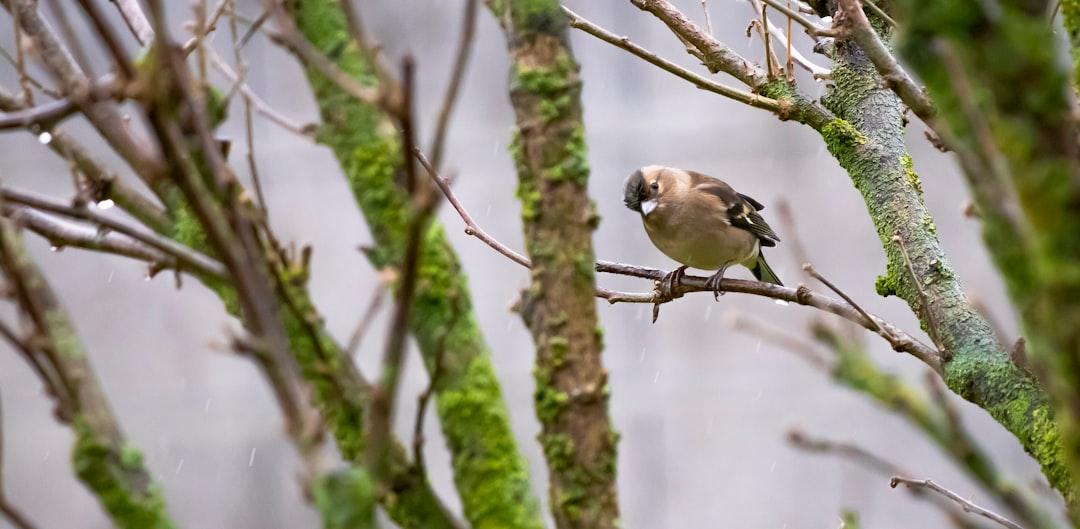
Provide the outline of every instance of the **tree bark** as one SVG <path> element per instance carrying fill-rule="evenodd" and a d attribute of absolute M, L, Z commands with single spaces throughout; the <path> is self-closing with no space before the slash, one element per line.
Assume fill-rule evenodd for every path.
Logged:
<path fill-rule="evenodd" d="M 1051 27 L 1045 20 L 1050 2 L 1001 2 L 992 9 L 974 2 L 909 0 L 898 3 L 909 13 L 918 12 L 918 16 L 902 17 L 907 26 L 900 50 L 923 77 L 954 140 L 980 212 L 984 212 L 983 236 L 1020 316 L 1028 348 L 1044 369 L 1047 387 L 1056 400 L 1058 421 L 1065 450 L 1045 448 L 1044 473 L 1065 497 L 1078 521 L 1076 495 L 1071 474 L 1080 470 L 1080 314 L 1080 183 L 1072 91 L 1068 76 L 1059 63 Z M 1031 435 L 1038 435 L 1040 423 L 1050 423 L 1055 416 L 1049 410 L 1031 413 L 1043 407 L 1032 400 L 1026 407 L 1033 422 Z M 1075 38 L 1076 2 L 1062 2 L 1070 35 Z M 1000 190 L 995 197 L 979 190 L 988 186 Z M 1043 440 L 1060 442 L 1046 427 Z M 1012 413 L 1019 414 L 1023 401 L 1016 401 Z"/>
<path fill-rule="evenodd" d="M 567 22 L 557 0 L 490 0 L 487 5 L 503 27 L 511 57 L 510 96 L 518 120 L 511 147 L 517 170 L 526 246 L 532 264 L 530 288 L 522 295 L 521 313 L 532 334 L 536 347 L 536 409 L 543 428 L 540 436 L 550 473 L 550 499 L 557 526 L 562 529 L 618 527 L 618 510 L 615 480 L 617 435 L 608 416 L 607 374 L 601 360 L 602 344 L 596 309 L 592 238 L 599 219 L 587 192 L 588 169 L 580 95 L 579 69 L 566 39 Z"/>
<path fill-rule="evenodd" d="M 526 464 L 518 450 L 487 346 L 474 318 L 466 277 L 439 223 L 433 221 L 426 233 L 410 328 L 419 345 L 430 374 L 435 367 L 436 355 L 442 352 L 441 371 L 436 387 L 436 406 L 453 460 L 454 479 L 468 520 L 474 529 L 515 528 L 539 529 L 543 526 L 537 502 L 532 492 Z M 330 147 L 340 163 L 377 245 L 367 254 L 375 267 L 396 266 L 401 263 L 406 243 L 408 196 L 400 185 L 404 154 L 389 117 L 373 106 L 357 101 L 312 68 L 306 73 L 324 120 L 318 135 L 320 142 Z M 336 0 L 288 1 L 287 6 L 299 29 L 314 46 L 330 57 L 341 69 L 368 86 L 376 82 L 369 61 L 350 40 L 344 13 Z"/>

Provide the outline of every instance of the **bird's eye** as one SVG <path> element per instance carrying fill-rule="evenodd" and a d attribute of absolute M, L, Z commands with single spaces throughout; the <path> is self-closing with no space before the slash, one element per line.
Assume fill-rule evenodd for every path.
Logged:
<path fill-rule="evenodd" d="M 652 190 L 656 190 L 660 187 L 659 186 L 657 182 L 652 182 L 654 183 L 651 183 L 650 187 Z"/>

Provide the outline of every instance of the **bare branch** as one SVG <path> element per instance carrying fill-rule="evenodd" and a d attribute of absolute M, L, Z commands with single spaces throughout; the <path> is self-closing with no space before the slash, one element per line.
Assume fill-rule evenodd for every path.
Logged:
<path fill-rule="evenodd" d="M 387 292 L 387 285 L 393 280 L 390 276 L 397 276 L 396 272 L 389 269 L 385 269 L 378 272 L 379 280 L 372 297 L 360 320 L 351 334 L 344 350 L 347 357 L 351 358 L 355 356 L 377 312 L 383 303 Z"/>
<path fill-rule="evenodd" d="M 776 113 L 781 111 L 781 103 L 777 100 L 729 87 L 692 72 L 676 64 L 661 58 L 652 52 L 633 43 L 626 36 L 620 37 L 613 34 L 582 17 L 564 6 L 563 11 L 568 17 L 570 26 L 579 29 L 604 41 L 627 51 L 649 63 L 692 83 L 700 89 L 707 90 L 751 106 L 764 109 Z"/>
<path fill-rule="evenodd" d="M 877 16 L 888 24 L 893 27 L 897 27 L 897 22 L 892 18 L 872 0 L 862 0 L 863 4 Z"/>
<path fill-rule="evenodd" d="M 839 296 L 853 308 L 868 320 L 873 321 L 869 314 L 858 305 L 852 298 L 826 278 L 817 272 L 808 261 L 802 265 L 803 270 L 809 274 L 809 275 L 823 284 Z M 890 340 L 883 328 L 877 327 L 875 322 L 875 327 L 874 331 L 881 335 L 888 340 Z"/>
<path fill-rule="evenodd" d="M 707 68 L 714 73 L 722 71 L 731 75 L 752 88 L 763 86 L 768 80 L 767 73 L 758 65 L 743 57 L 721 42 L 702 30 L 672 4 L 666 0 L 631 0 L 631 3 L 640 9 L 651 13 L 659 19 L 682 40 L 700 52 Z"/>
<path fill-rule="evenodd" d="M 153 41 L 154 35 L 150 22 L 146 19 L 138 0 L 109 0 L 114 4 L 121 14 L 123 19 L 132 33 L 141 45 L 147 45 Z"/>
<path fill-rule="evenodd" d="M 707 32 L 711 36 L 715 35 L 707 2 L 707 0 L 700 0 L 701 5 L 705 19 Z"/>
<path fill-rule="evenodd" d="M 837 36 L 837 32 L 833 29 L 820 26 L 809 20 L 797 12 L 778 0 L 762 0 L 762 2 L 786 15 L 792 20 L 804 27 L 809 35 L 816 37 L 827 36 Z"/>
<path fill-rule="evenodd" d="M 289 50 L 306 65 L 316 70 L 344 92 L 364 103 L 379 107 L 392 116 L 400 117 L 402 110 L 401 91 L 387 88 L 383 83 L 376 87 L 366 86 L 340 68 L 307 40 L 297 29 L 295 23 L 274 0 L 263 0 L 268 3 L 267 9 L 277 13 L 278 32 L 267 34 L 271 40 Z"/>
<path fill-rule="evenodd" d="M 414 157 L 406 154 L 406 171 L 411 184 L 409 189 L 412 200 L 404 257 L 402 263 L 394 311 L 383 356 L 380 381 L 374 391 L 368 422 L 368 452 L 367 463 L 377 482 L 385 482 L 389 472 L 393 414 L 399 381 L 402 374 L 405 348 L 408 335 L 414 295 L 416 291 L 425 230 L 438 202 L 438 196 L 425 181 L 425 185 L 419 186 L 416 178 Z M 403 143 L 407 148 L 406 153 L 410 153 L 415 145 L 412 117 L 414 90 L 414 63 L 411 56 L 407 56 L 402 62 L 402 73 L 404 99 L 402 110 L 403 125 L 402 129 Z"/>
<path fill-rule="evenodd" d="M 174 258 L 180 267 L 189 269 L 198 273 L 219 278 L 222 274 L 221 264 L 184 245 L 162 236 L 152 233 L 143 232 L 83 204 L 67 205 L 53 199 L 28 192 L 4 188 L 0 188 L 0 195 L 7 202 L 90 222 L 102 227 L 125 235 Z"/>
<path fill-rule="evenodd" d="M 73 102 L 66 98 L 51 101 L 32 107 L 10 112 L 0 113 L 0 130 L 16 128 L 25 128 L 33 126 L 42 127 L 51 127 L 78 110 Z"/>
<path fill-rule="evenodd" d="M 62 248 L 69 246 L 128 257 L 149 263 L 155 266 L 176 266 L 177 260 L 169 255 L 123 234 L 103 229 L 62 221 L 31 208 L 8 204 L 4 214 L 18 225 L 22 226 L 46 239 L 53 247 Z M 221 265 L 211 260 L 207 264 L 214 263 L 213 272 L 205 275 L 224 278 L 225 272 Z"/>
<path fill-rule="evenodd" d="M 940 373 L 942 359 L 938 351 L 924 344 L 887 322 L 870 314 L 869 319 L 846 303 L 814 292 L 803 286 L 793 288 L 753 281 L 724 278 L 720 285 L 720 291 L 746 293 L 813 307 L 840 316 L 874 332 L 879 328 L 886 329 L 886 338 L 894 350 L 908 353 L 922 361 L 936 371 Z M 421 164 L 429 173 L 464 222 L 466 234 L 474 236 L 509 259 L 527 268 L 532 267 L 529 259 L 502 244 L 481 229 L 467 212 L 452 191 L 448 183 L 434 169 L 421 151 L 413 151 Z M 660 281 L 667 274 L 661 270 L 606 261 L 597 261 L 596 271 Z M 597 288 L 597 296 L 611 303 L 623 302 L 656 304 L 671 301 L 656 290 L 646 293 L 626 293 Z M 691 292 L 713 292 L 705 283 L 708 278 L 686 275 L 680 282 L 675 297 Z"/>
<path fill-rule="evenodd" d="M 430 151 L 432 162 L 435 167 L 441 167 L 450 118 L 457 99 L 460 88 L 463 81 L 474 39 L 477 14 L 479 5 L 478 0 L 466 0 L 465 10 L 462 16 L 462 27 L 454 64 L 450 80 L 438 115 L 434 138 Z M 346 0 L 345 4 L 351 4 L 350 0 Z"/>
<path fill-rule="evenodd" d="M 888 85 L 915 114 L 932 130 L 937 131 L 935 116 L 936 112 L 927 94 L 915 82 L 894 57 L 887 46 L 883 43 L 864 13 L 860 0 L 838 0 L 844 16 L 841 21 L 845 36 L 851 38 L 861 47 Z"/>
<path fill-rule="evenodd" d="M 788 441 L 797 448 L 810 452 L 835 454 L 856 462 L 876 472 L 887 475 L 893 475 L 902 473 L 899 466 L 861 447 L 851 443 L 840 442 L 823 439 L 815 439 L 811 438 L 799 430 L 793 429 L 788 432 Z"/>
<path fill-rule="evenodd" d="M 804 359 L 813 367 L 826 373 L 830 373 L 834 368 L 834 363 L 827 359 L 817 346 L 810 342 L 796 337 L 792 334 L 757 320 L 733 311 L 725 315 L 725 319 L 733 329 L 753 335 L 764 340 L 788 349 Z"/>
<path fill-rule="evenodd" d="M 778 40 L 782 46 L 790 50 L 791 56 L 794 62 L 811 74 L 814 79 L 830 79 L 832 74 L 831 70 L 816 64 L 801 53 L 798 49 L 794 48 L 784 32 L 770 21 L 766 18 L 768 33 Z M 748 4 L 755 13 L 760 12 L 760 0 L 747 0 Z M 762 38 L 765 38 L 765 31 L 759 27 Z"/>
<path fill-rule="evenodd" d="M 1010 529 L 1024 529 L 1024 527 L 1001 515 L 977 505 L 954 492 L 928 479 L 924 480 L 919 480 L 895 476 L 890 479 L 890 487 L 895 488 L 899 485 L 903 484 L 909 487 L 919 487 L 926 488 L 943 495 L 959 504 L 965 512 L 973 513 L 984 517 L 1001 525 Z"/>
<path fill-rule="evenodd" d="M 26 34 L 34 38 L 38 45 L 37 49 L 42 60 L 61 85 L 64 96 L 84 93 L 90 81 L 49 25 L 41 16 L 35 0 L 5 0 L 2 2 L 19 21 Z M 88 101 L 80 105 L 84 114 L 106 140 L 137 174 L 154 187 L 153 183 L 165 172 L 164 163 L 155 145 L 134 135 L 121 115 L 111 103 Z"/>
<path fill-rule="evenodd" d="M 947 357 L 949 352 L 945 349 L 941 340 L 936 321 L 931 317 L 929 317 L 930 309 L 930 300 L 926 293 L 921 279 L 916 273 L 905 244 L 902 238 L 897 234 L 892 237 L 892 242 L 896 243 L 900 248 L 905 265 L 910 277 L 912 285 L 916 288 L 920 301 L 919 305 L 926 314 L 927 330 L 936 347 Z"/>
<path fill-rule="evenodd" d="M 314 140 L 314 126 L 310 124 L 304 125 L 299 124 L 284 116 L 274 109 L 256 93 L 250 87 L 239 74 L 232 69 L 212 48 L 207 48 L 208 55 L 211 65 L 236 86 L 242 97 L 251 105 L 252 109 L 261 114 L 274 124 L 309 141 Z"/>

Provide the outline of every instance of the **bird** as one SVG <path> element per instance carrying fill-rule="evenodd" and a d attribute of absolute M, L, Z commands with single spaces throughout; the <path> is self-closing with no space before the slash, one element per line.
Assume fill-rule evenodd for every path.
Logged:
<path fill-rule="evenodd" d="M 664 277 L 660 285 L 669 297 L 675 292 L 687 268 L 716 271 L 705 284 L 719 300 L 721 282 L 727 269 L 733 265 L 743 265 L 760 281 L 779 285 L 783 284 L 768 264 L 761 250 L 765 247 L 774 247 L 781 240 L 759 213 L 765 206 L 752 197 L 739 193 L 724 181 L 698 172 L 650 164 L 637 170 L 625 180 L 624 203 L 627 208 L 640 214 L 645 229 L 652 243 L 663 253 L 682 265 Z"/>

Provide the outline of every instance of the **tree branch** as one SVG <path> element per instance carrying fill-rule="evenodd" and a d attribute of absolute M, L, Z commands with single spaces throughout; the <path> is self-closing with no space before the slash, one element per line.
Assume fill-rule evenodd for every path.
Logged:
<path fill-rule="evenodd" d="M 462 25 L 459 42 L 451 75 L 437 119 L 434 137 L 430 151 L 436 167 L 441 166 L 451 115 L 458 98 L 458 94 L 466 72 L 469 58 L 473 45 L 479 3 L 478 0 L 466 0 L 462 21 Z"/>
<path fill-rule="evenodd" d="M 426 233 L 414 315 L 409 327 L 417 342 L 430 375 L 443 342 L 441 383 L 436 387 L 435 405 L 452 459 L 454 480 L 469 524 L 476 529 L 511 527 L 538 529 L 542 526 L 540 511 L 529 481 L 527 467 L 517 448 L 508 418 L 508 414 L 481 330 L 477 326 L 464 272 L 440 225 L 434 221 Z M 316 69 L 305 70 L 323 117 L 320 140 L 334 152 L 376 242 L 366 254 L 376 269 L 400 268 L 406 244 L 408 196 L 399 184 L 403 179 L 404 159 L 392 117 L 378 107 L 357 100 Z M 377 82 L 377 70 L 363 44 L 353 43 L 344 5 L 337 0 L 314 0 L 284 4 L 299 30 L 320 53 L 332 53 L 338 67 L 367 86 Z"/>
<path fill-rule="evenodd" d="M 220 277 L 223 273 L 222 265 L 202 254 L 170 239 L 151 233 L 141 231 L 83 204 L 70 206 L 51 199 L 28 192 L 4 188 L 0 188 L 0 194 L 6 202 L 89 222 L 105 229 L 120 233 L 171 257 L 179 267 L 212 277 Z"/>
<path fill-rule="evenodd" d="M 748 105 L 777 113 L 781 112 L 781 103 L 776 100 L 741 90 L 726 86 L 694 73 L 676 64 L 666 60 L 630 41 L 628 37 L 619 37 L 592 23 L 566 7 L 562 7 L 563 11 L 569 19 L 569 25 L 574 28 L 579 29 L 601 40 L 625 50 L 638 57 L 693 84 L 701 89 L 713 92 L 723 96 Z"/>
<path fill-rule="evenodd" d="M 841 23 L 843 34 L 855 41 L 861 48 L 873 64 L 886 83 L 915 114 L 932 130 L 937 132 L 937 126 L 933 104 L 922 88 L 912 79 L 895 58 L 870 24 L 863 10 L 860 0 L 837 0 L 843 15 Z"/>
<path fill-rule="evenodd" d="M 32 345 L 16 340 L 15 346 L 25 350 L 54 373 L 56 378 L 42 378 L 45 384 L 60 384 L 50 389 L 57 400 L 60 419 L 72 427 L 75 437 L 72 453 L 72 463 L 80 479 L 95 495 L 114 523 L 124 529 L 171 529 L 174 525 L 168 515 L 159 489 L 142 463 L 141 454 L 124 438 L 79 340 L 65 313 L 44 277 L 26 254 L 18 234 L 9 219 L 0 218 L 0 265 L 12 288 L 20 311 L 33 326 Z M 7 339 L 14 338 L 11 332 L 3 332 Z"/>
<path fill-rule="evenodd" d="M 667 25 L 672 32 L 701 52 L 706 66 L 713 74 L 722 71 L 731 75 L 753 89 L 758 89 L 768 82 L 767 73 L 758 65 L 736 53 L 730 48 L 701 29 L 667 0 L 631 0 L 631 3 L 640 9 L 651 13 Z"/>
<path fill-rule="evenodd" d="M 849 304 L 814 292 L 802 285 L 797 288 L 785 287 L 761 282 L 725 278 L 720 285 L 720 291 L 750 294 L 812 307 L 842 317 L 876 333 L 880 327 L 889 337 L 884 336 L 895 350 L 905 352 L 917 358 L 936 371 L 940 372 L 941 356 L 939 352 L 927 346 L 884 320 L 872 315 L 867 319 Z M 475 222 L 450 188 L 446 179 L 437 173 L 423 154 L 417 151 L 416 156 L 446 196 L 447 200 L 457 211 L 465 224 L 465 233 L 476 237 L 499 253 L 527 268 L 531 268 L 531 261 L 493 238 Z M 607 261 L 596 261 L 595 266 L 596 271 L 659 281 L 667 274 L 662 270 Z M 617 292 L 598 288 L 595 295 L 612 303 L 643 303 L 652 304 L 669 302 L 673 298 L 665 298 L 657 289 L 651 292 L 633 293 Z M 673 294 L 675 298 L 690 292 L 713 292 L 705 283 L 708 278 L 685 275 Z"/>
<path fill-rule="evenodd" d="M 534 407 L 541 424 L 540 440 L 548 466 L 551 509 L 558 529 L 614 529 L 620 525 L 615 476 L 617 438 L 608 411 L 607 373 L 603 365 L 599 324 L 594 294 L 596 284 L 592 236 L 599 219 L 586 189 L 589 175 L 581 100 L 579 66 L 568 43 L 566 15 L 557 0 L 488 0 L 488 8 L 501 24 L 511 59 L 510 97 L 517 123 L 511 149 L 517 171 L 526 246 L 531 261 L 529 289 L 521 293 L 520 314 L 532 334 L 536 350 Z"/>
<path fill-rule="evenodd" d="M 1024 529 L 1022 526 L 994 512 L 979 506 L 948 489 L 928 479 L 924 480 L 918 480 L 896 476 L 890 479 L 890 487 L 895 488 L 899 485 L 903 484 L 909 487 L 921 487 L 926 488 L 941 494 L 954 501 L 962 507 L 964 511 L 979 515 L 1010 529 Z"/>

